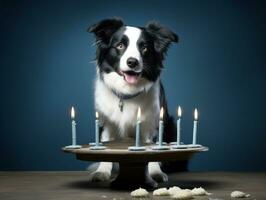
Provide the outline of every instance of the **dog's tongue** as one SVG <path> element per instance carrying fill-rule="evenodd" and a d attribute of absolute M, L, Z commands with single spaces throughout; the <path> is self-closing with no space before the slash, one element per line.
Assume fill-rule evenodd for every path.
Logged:
<path fill-rule="evenodd" d="M 130 84 L 136 84 L 138 81 L 138 75 L 131 75 L 124 73 L 125 80 Z"/>

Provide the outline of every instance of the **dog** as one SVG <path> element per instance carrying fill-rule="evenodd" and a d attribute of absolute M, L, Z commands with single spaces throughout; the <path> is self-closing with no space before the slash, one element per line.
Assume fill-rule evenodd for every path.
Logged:
<path fill-rule="evenodd" d="M 97 70 L 95 84 L 95 107 L 99 114 L 99 118 L 102 125 L 101 137 L 101 141 L 104 142 L 121 139 L 134 138 L 135 134 L 135 127 L 138 107 L 141 109 L 141 141 L 144 143 L 150 143 L 155 142 L 158 134 L 159 114 L 161 106 L 164 108 L 164 141 L 169 142 L 172 138 L 175 131 L 175 125 L 173 119 L 168 113 L 166 100 L 163 86 L 160 80 L 160 75 L 163 69 L 163 63 L 167 50 L 171 43 L 178 43 L 178 37 L 174 32 L 155 21 L 148 22 L 145 27 L 134 27 L 125 25 L 122 19 L 118 18 L 109 18 L 101 21 L 89 27 L 88 32 L 93 33 L 96 40 L 96 68 Z M 105 181 L 110 179 L 113 163 L 107 162 L 101 162 L 96 170 L 90 173 L 90 180 L 95 181 Z M 150 162 L 148 165 L 148 172 L 151 177 L 158 182 L 164 182 L 168 180 L 167 175 L 162 171 L 158 162 Z"/>

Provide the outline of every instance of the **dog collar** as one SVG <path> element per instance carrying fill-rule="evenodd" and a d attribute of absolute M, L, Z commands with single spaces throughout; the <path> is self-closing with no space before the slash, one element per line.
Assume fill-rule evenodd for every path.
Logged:
<path fill-rule="evenodd" d="M 119 102 L 118 106 L 119 106 L 121 112 L 123 112 L 124 103 L 124 99 L 125 100 L 131 99 L 139 95 L 145 91 L 145 89 L 134 94 L 125 94 L 118 92 L 115 90 L 111 88 L 112 93 L 118 97 L 119 98 Z"/>

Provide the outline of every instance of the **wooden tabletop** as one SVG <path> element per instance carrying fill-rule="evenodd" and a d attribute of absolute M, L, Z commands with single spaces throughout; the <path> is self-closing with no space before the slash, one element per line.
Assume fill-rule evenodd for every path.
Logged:
<path fill-rule="evenodd" d="M 120 200 L 131 199 L 129 191 L 110 190 L 108 182 L 104 183 L 92 183 L 88 182 L 88 173 L 84 171 L 82 172 L 0 172 L 0 199 L 3 200 L 55 200 L 99 200 Z M 247 199 L 258 200 L 266 200 L 266 173 L 250 173 L 216 172 L 188 172 L 184 173 L 170 174 L 169 181 L 166 185 L 162 184 L 161 187 L 166 186 L 166 187 L 175 185 L 184 188 L 202 187 L 213 194 L 211 196 L 205 197 L 198 197 L 194 199 L 219 200 L 231 199 L 229 194 L 234 190 L 241 190 L 252 195 Z M 160 198 L 152 196 L 151 191 L 149 199 L 171 199 L 168 197 Z"/>
<path fill-rule="evenodd" d="M 82 149 L 70 149 L 62 148 L 63 152 L 76 154 L 76 156 L 79 160 L 92 161 L 99 161 L 122 162 L 135 162 L 139 161 L 143 162 L 156 161 L 167 161 L 186 160 L 190 159 L 193 155 L 193 154 L 201 152 L 208 151 L 207 147 L 202 146 L 195 148 L 176 149 L 162 150 L 154 150 L 151 148 L 155 145 L 147 145 L 145 151 L 128 151 L 128 147 L 133 144 L 125 143 L 111 143 L 107 144 L 103 144 L 107 147 L 105 150 L 91 150 L 89 145 L 82 145 Z"/>

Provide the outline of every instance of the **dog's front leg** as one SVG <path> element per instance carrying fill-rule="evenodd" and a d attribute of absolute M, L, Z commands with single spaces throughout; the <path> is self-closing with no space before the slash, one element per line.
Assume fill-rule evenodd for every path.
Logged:
<path fill-rule="evenodd" d="M 113 168 L 113 163 L 111 162 L 100 162 L 100 163 L 96 171 L 92 172 L 89 176 L 89 180 L 93 182 L 107 181 L 110 180 L 111 176 L 112 166 Z"/>
<path fill-rule="evenodd" d="M 108 181 L 109 179 L 110 181 L 113 164 L 112 162 L 100 162 L 100 163 L 97 169 L 91 172 L 89 176 L 89 180 L 93 182 Z M 105 123 L 103 131 L 101 135 L 101 142 L 107 142 L 113 140 L 113 133 L 115 128 L 112 123 L 106 122 L 108 123 Z"/>
<path fill-rule="evenodd" d="M 116 138 L 115 133 L 117 129 L 115 125 L 112 122 L 106 121 L 104 125 L 103 130 L 101 134 L 101 142 L 108 142 L 114 140 Z"/>
<path fill-rule="evenodd" d="M 149 162 L 148 165 L 148 172 L 149 174 L 155 181 L 160 182 L 167 182 L 168 180 L 168 175 L 163 172 L 162 171 L 160 167 L 160 163 L 158 162 Z M 157 130 L 152 131 L 150 130 L 153 130 L 153 127 L 151 123 L 144 123 L 141 130 L 144 134 L 142 135 L 142 139 L 145 140 L 146 143 L 152 143 L 152 138 L 154 134 L 149 134 L 151 133 L 155 133 L 156 136 L 157 134 Z"/>
<path fill-rule="evenodd" d="M 149 162 L 148 165 L 148 172 L 149 174 L 155 181 L 160 182 L 166 182 L 168 181 L 168 177 L 167 174 L 166 174 L 161 170 L 159 162 Z"/>

